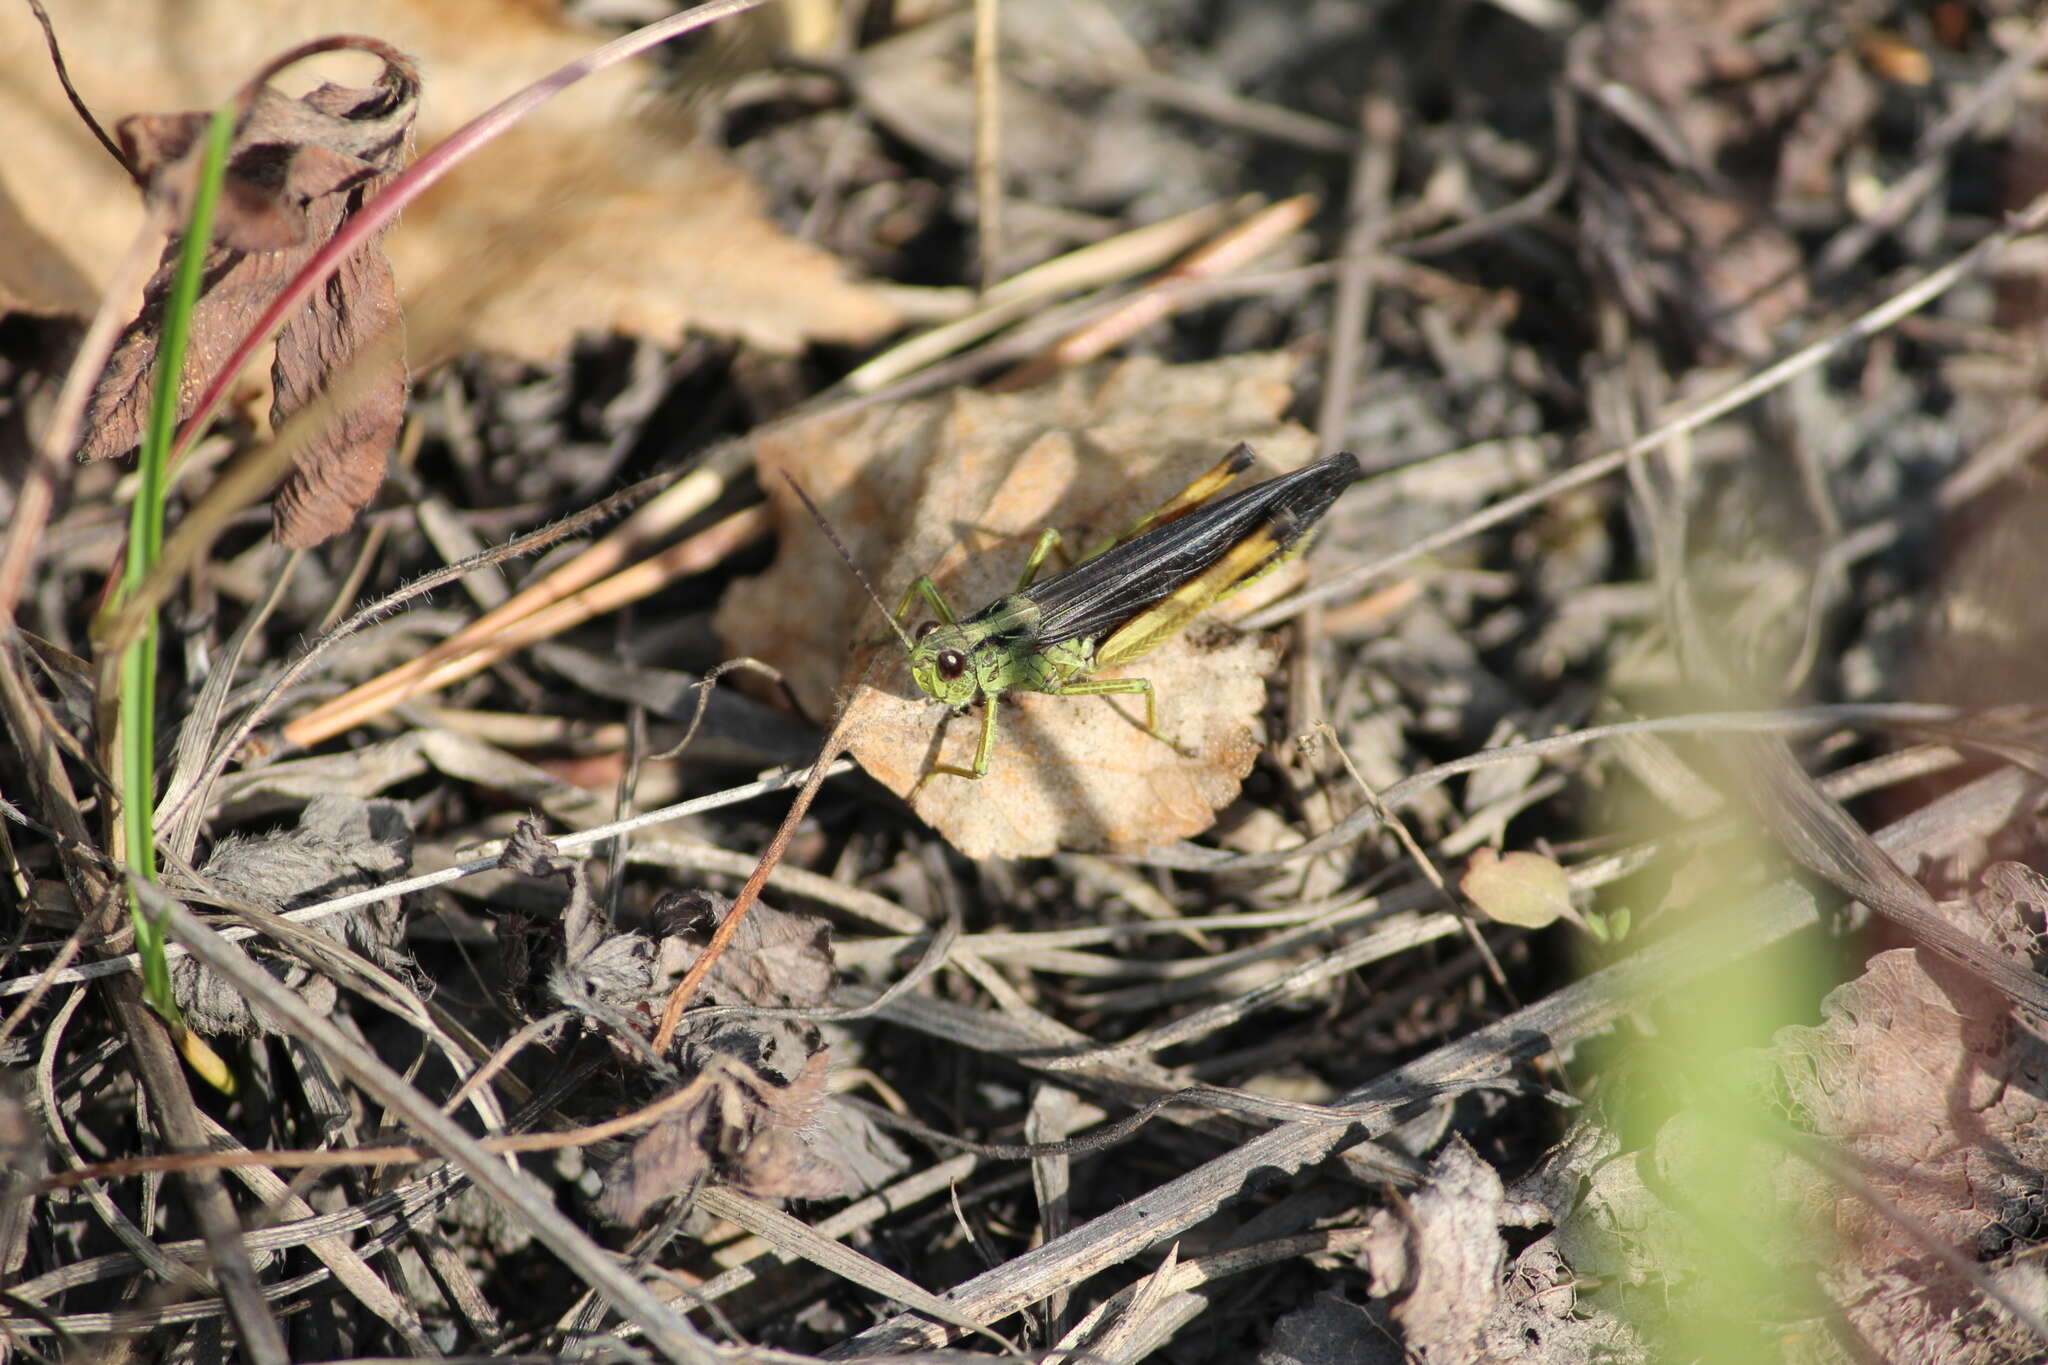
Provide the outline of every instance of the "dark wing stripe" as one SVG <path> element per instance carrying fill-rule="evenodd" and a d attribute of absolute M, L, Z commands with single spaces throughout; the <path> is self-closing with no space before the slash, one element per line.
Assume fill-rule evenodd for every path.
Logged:
<path fill-rule="evenodd" d="M 1182 630 L 1221 599 L 1266 572 L 1298 545 L 1310 528 L 1284 507 L 1265 526 L 1254 529 L 1199 573 L 1188 578 L 1179 590 L 1129 618 L 1127 622 L 1095 641 L 1095 654 L 1100 666 L 1114 667 L 1141 657 Z"/>
<path fill-rule="evenodd" d="M 1072 639 L 1099 636 L 1118 627 L 1185 584 L 1248 535 L 1269 523 L 1290 527 L 1289 544 L 1317 520 L 1341 492 L 1361 476 L 1355 455 L 1340 451 L 1298 471 L 1261 483 L 1188 513 L 1029 588 L 1026 593 L 1042 610 L 1035 638 L 1041 646 Z"/>

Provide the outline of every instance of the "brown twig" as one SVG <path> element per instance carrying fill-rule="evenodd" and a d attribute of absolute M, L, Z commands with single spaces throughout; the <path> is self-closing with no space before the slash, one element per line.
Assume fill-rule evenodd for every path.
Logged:
<path fill-rule="evenodd" d="M 853 714 L 850 707 L 824 742 L 806 780 L 781 826 L 701 953 L 672 992 L 652 1040 L 656 1055 L 666 1055 L 683 1013 L 714 964 L 725 951 L 775 866 L 779 863 L 795 831 L 828 773 L 828 769 L 849 743 Z"/>
<path fill-rule="evenodd" d="M 42 0 L 28 0 L 30 10 L 43 30 L 53 69 L 68 100 L 80 121 L 130 178 L 140 186 L 142 178 L 134 165 L 120 147 L 105 131 L 73 84 L 51 21 Z"/>
<path fill-rule="evenodd" d="M 974 136 L 974 169 L 978 249 L 980 260 L 980 283 L 984 292 L 1001 280 L 1005 258 L 999 52 L 1000 0 L 975 0 L 972 67 L 975 105 Z"/>
<path fill-rule="evenodd" d="M 154 1172 L 214 1171 L 255 1166 L 290 1169 L 320 1169 L 351 1166 L 375 1166 L 445 1159 L 445 1154 L 431 1147 L 412 1144 L 387 1144 L 378 1146 L 347 1148 L 177 1152 L 117 1159 L 62 1171 L 36 1182 L 28 1192 L 46 1193 L 96 1180 L 107 1180 Z M 697 1101 L 721 1073 L 715 1064 L 674 1091 L 638 1109 L 595 1124 L 536 1133 L 483 1136 L 477 1139 L 480 1148 L 498 1154 L 546 1151 L 588 1145 L 645 1128 Z"/>
<path fill-rule="evenodd" d="M 2004 226 L 1877 305 L 1840 325 L 1827 335 L 1714 394 L 1690 404 L 1628 445 L 1601 453 L 1527 491 L 1496 503 L 1444 530 L 1422 537 L 1396 552 L 1332 577 L 1311 589 L 1256 611 L 1237 624 L 1243 629 L 1265 629 L 1285 619 L 1307 603 L 1353 594 L 1361 585 L 1404 564 L 1430 556 L 1485 529 L 1507 522 L 1571 489 L 1603 479 L 1625 467 L 1628 461 L 1665 443 L 1675 435 L 1700 429 L 1869 337 L 1880 334 L 1936 298 L 1987 263 L 1995 253 L 2048 227 L 2048 194 L 2042 194 L 2009 219 Z"/>
<path fill-rule="evenodd" d="M 83 417 L 103 366 L 118 340 L 127 318 L 136 311 L 160 254 L 161 233 L 154 223 L 146 223 L 131 243 L 80 342 L 47 425 L 39 435 L 9 526 L 4 550 L 0 550 L 0 627 L 10 626 L 32 560 L 55 503 L 55 491 L 69 454 L 77 444 Z"/>
<path fill-rule="evenodd" d="M 1356 382 L 1372 300 L 1374 253 L 1386 227 L 1388 201 L 1398 160 L 1399 114 L 1390 99 L 1370 94 L 1362 100 L 1360 140 L 1353 168 L 1345 231 L 1341 244 L 1328 356 L 1315 430 L 1324 449 L 1336 449 L 1345 443 L 1344 426 Z"/>
<path fill-rule="evenodd" d="M 739 547 L 766 533 L 771 526 L 764 505 L 741 510 L 659 553 L 596 582 L 591 577 L 646 537 L 646 527 L 628 525 L 571 563 L 485 615 L 418 658 L 360 686 L 284 726 L 286 740 L 301 746 L 313 745 L 421 693 L 436 690 L 479 671 L 514 652 L 659 590 L 679 577 L 715 566 Z"/>
<path fill-rule="evenodd" d="M 992 392 L 1005 392 L 1032 387 L 1064 369 L 1093 360 L 1174 311 L 1176 299 L 1169 287 L 1187 281 L 1229 273 L 1261 255 L 1305 225 L 1319 206 L 1313 195 L 1299 195 L 1277 203 L 1228 230 L 1176 263 L 1112 314 L 1064 338 L 1039 357 L 996 378 L 986 386 Z"/>

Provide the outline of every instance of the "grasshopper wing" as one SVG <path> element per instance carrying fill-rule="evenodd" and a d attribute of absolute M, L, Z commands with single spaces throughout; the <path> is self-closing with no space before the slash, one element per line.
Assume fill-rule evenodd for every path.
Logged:
<path fill-rule="evenodd" d="M 1339 451 L 1297 471 L 1247 488 L 1126 541 L 1026 590 L 1040 611 L 1035 640 L 1041 645 L 1114 633 L 1149 609 L 1201 581 L 1202 601 L 1176 616 L 1182 621 L 1262 572 L 1294 550 L 1336 498 L 1362 475 L 1355 455 Z M 1205 574 L 1229 557 L 1235 561 L 1230 583 L 1204 583 Z M 1248 553 L 1230 554 L 1243 544 Z"/>

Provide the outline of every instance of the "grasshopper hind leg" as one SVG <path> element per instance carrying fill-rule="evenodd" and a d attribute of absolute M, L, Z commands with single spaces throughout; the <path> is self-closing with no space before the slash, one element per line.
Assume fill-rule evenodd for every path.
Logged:
<path fill-rule="evenodd" d="M 1055 528 L 1047 528 L 1040 536 L 1022 572 L 1016 591 L 1021 592 L 1034 582 L 1049 556 L 1057 553 L 1063 565 L 1071 568 L 1071 561 L 1060 532 Z"/>
<path fill-rule="evenodd" d="M 1148 678 L 1121 678 L 1117 679 L 1089 679 L 1066 683 L 1059 687 L 1055 694 L 1064 697 L 1129 695 L 1142 694 L 1145 701 L 1144 732 L 1183 757 L 1193 757 L 1190 753 L 1157 727 L 1156 690 Z"/>

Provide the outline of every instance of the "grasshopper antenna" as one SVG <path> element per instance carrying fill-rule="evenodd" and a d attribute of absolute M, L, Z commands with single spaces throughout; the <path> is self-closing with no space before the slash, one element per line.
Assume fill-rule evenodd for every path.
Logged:
<path fill-rule="evenodd" d="M 870 598 L 879 609 L 908 654 L 914 649 L 914 641 L 904 629 L 851 555 L 830 523 L 793 475 L 784 469 L 784 476 L 811 516 Z"/>

